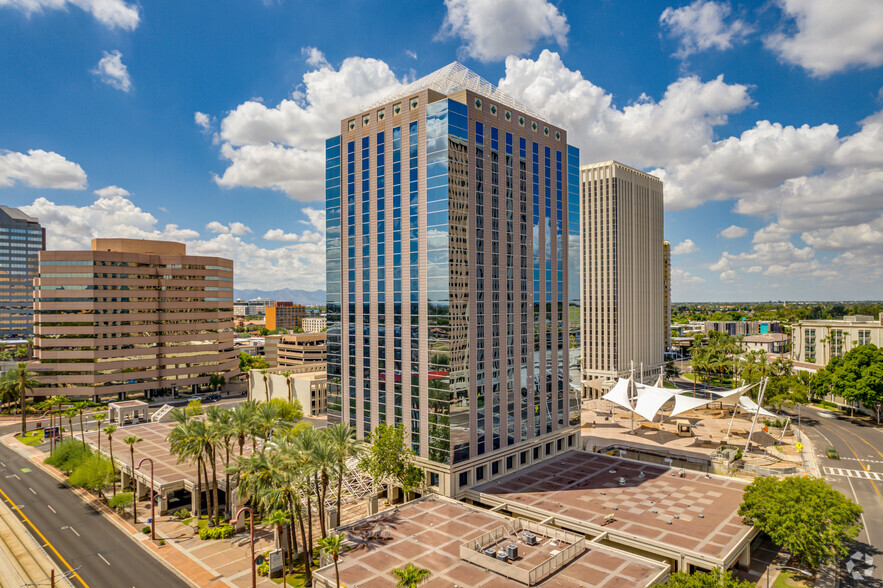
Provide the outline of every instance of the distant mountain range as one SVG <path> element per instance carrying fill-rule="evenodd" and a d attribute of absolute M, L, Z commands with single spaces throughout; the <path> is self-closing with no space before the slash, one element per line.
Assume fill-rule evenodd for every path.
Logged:
<path fill-rule="evenodd" d="M 289 301 L 300 304 L 307 305 L 326 305 L 326 292 L 322 290 L 309 291 L 292 289 L 288 288 L 277 290 L 268 291 L 253 289 L 234 289 L 234 299 L 241 298 L 247 300 L 255 298 L 267 298 L 279 301 Z"/>

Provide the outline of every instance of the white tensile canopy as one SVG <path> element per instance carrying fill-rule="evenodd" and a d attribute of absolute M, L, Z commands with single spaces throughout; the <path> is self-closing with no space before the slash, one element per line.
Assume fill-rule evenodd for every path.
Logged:
<path fill-rule="evenodd" d="M 761 416 L 776 417 L 776 415 L 769 411 L 758 406 L 758 404 L 749 398 L 744 396 L 739 398 L 739 404 L 741 408 L 752 414 L 759 412 Z"/>
<path fill-rule="evenodd" d="M 620 378 L 614 387 L 603 398 L 634 412 L 649 421 L 653 421 L 662 407 L 670 400 L 674 398 L 675 404 L 670 416 L 675 416 L 715 402 L 731 405 L 738 404 L 747 411 L 752 413 L 757 411 L 756 403 L 742 396 L 755 384 L 745 385 L 735 389 L 723 392 L 711 392 L 708 398 L 697 398 L 690 395 L 689 391 L 680 389 L 673 389 L 634 383 L 634 394 L 629 394 L 632 387 L 631 379 Z M 761 414 L 775 416 L 761 408 Z"/>

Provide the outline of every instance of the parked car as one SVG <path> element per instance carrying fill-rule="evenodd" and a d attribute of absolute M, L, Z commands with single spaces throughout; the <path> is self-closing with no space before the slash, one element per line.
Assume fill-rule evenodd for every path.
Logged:
<path fill-rule="evenodd" d="M 208 402 L 215 402 L 221 400 L 222 396 L 218 393 L 211 393 L 204 398 Z"/>

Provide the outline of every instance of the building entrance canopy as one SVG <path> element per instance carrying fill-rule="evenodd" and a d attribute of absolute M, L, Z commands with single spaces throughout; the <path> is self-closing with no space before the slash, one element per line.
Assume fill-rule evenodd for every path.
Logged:
<path fill-rule="evenodd" d="M 635 413 L 652 422 L 659 412 L 666 403 L 674 398 L 674 406 L 669 416 L 672 417 L 716 402 L 732 405 L 738 404 L 749 412 L 757 412 L 757 404 L 742 396 L 756 384 L 748 384 L 732 390 L 719 392 L 710 391 L 707 398 L 694 397 L 691 392 L 687 390 L 666 388 L 633 382 L 631 378 L 620 378 L 615 385 L 603 398 L 612 402 Z M 761 414 L 771 414 L 761 408 Z"/>

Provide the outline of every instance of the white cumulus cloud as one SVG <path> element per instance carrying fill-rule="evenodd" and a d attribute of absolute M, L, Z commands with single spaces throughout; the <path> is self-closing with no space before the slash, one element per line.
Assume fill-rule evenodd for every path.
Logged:
<path fill-rule="evenodd" d="M 131 79 L 126 65 L 122 63 L 122 54 L 117 49 L 110 52 L 104 51 L 103 56 L 99 61 L 95 69 L 90 72 L 95 75 L 104 83 L 109 85 L 114 88 L 128 93 L 132 87 Z"/>
<path fill-rule="evenodd" d="M 719 233 L 719 237 L 720 236 L 727 239 L 733 239 L 740 238 L 746 235 L 749 229 L 735 225 L 731 225 Z"/>
<path fill-rule="evenodd" d="M 562 48 L 566 48 L 569 29 L 565 15 L 561 13 L 556 5 L 546 0 L 510 0 L 503 2 L 496 0 L 445 0 L 446 16 L 438 38 L 459 37 L 465 44 L 461 50 L 467 55 L 486 62 L 501 59 L 511 55 L 521 55 L 529 52 L 539 40 L 552 39 Z"/>
<path fill-rule="evenodd" d="M 124 196 L 131 196 L 130 192 L 125 189 L 115 185 L 111 185 L 94 191 L 95 194 L 101 197 Z"/>
<path fill-rule="evenodd" d="M 139 207 L 129 198 L 119 195 L 97 198 L 93 203 L 82 206 L 61 205 L 44 198 L 37 198 L 33 204 L 19 207 L 26 213 L 38 217 L 47 231 L 47 248 L 54 250 L 71 250 L 88 249 L 92 238 L 130 238 L 172 240 L 186 243 L 188 254 L 225 257 L 234 260 L 234 280 L 237 288 L 277 289 L 284 287 L 295 287 L 309 290 L 322 289 L 325 285 L 325 243 L 324 232 L 307 231 L 309 238 L 274 248 L 263 248 L 244 239 L 251 230 L 237 222 L 223 223 L 216 221 L 209 222 L 209 229 L 224 227 L 219 233 L 207 239 L 201 239 L 198 231 L 174 224 L 167 224 L 161 228 L 153 215 Z"/>
<path fill-rule="evenodd" d="M 680 285 L 697 285 L 707 282 L 704 278 L 700 277 L 678 268 L 673 268 L 671 277 L 673 288 L 674 288 Z"/>
<path fill-rule="evenodd" d="M 352 57 L 344 60 L 339 69 L 335 70 L 324 61 L 319 62 L 318 68 L 303 75 L 303 86 L 273 108 L 254 100 L 244 102 L 227 115 L 220 123 L 221 156 L 231 163 L 215 180 L 222 188 L 255 187 L 279 190 L 296 200 L 313 201 L 323 199 L 324 151 L 325 139 L 340 133 L 340 120 L 354 112 L 358 105 L 373 102 L 398 88 L 401 83 L 387 64 L 380 60 Z"/>
<path fill-rule="evenodd" d="M 111 29 L 118 28 L 129 31 L 135 30 L 140 22 L 139 8 L 135 5 L 126 3 L 122 0 L 0 0 L 0 8 L 7 7 L 20 10 L 29 16 L 36 13 L 41 13 L 46 10 L 66 10 L 70 6 L 75 6 L 90 14 L 103 25 Z"/>
<path fill-rule="evenodd" d="M 36 188 L 47 188 L 77 190 L 82 190 L 86 188 L 87 176 L 83 169 L 77 164 L 66 159 L 57 153 L 38 149 L 30 150 L 26 153 L 8 151 L 0 149 L 0 188 L 12 186 L 17 183 Z"/>
<path fill-rule="evenodd" d="M 768 36 L 765 40 L 766 45 L 784 61 L 805 68 L 812 76 L 823 77 L 852 67 L 876 67 L 883 64 L 883 3 L 878 0 L 851 0 L 844 2 L 833 2 L 829 0 L 777 0 L 788 22 L 789 26 Z"/>
<path fill-rule="evenodd" d="M 696 252 L 700 250 L 698 246 L 690 239 L 687 239 L 680 243 L 679 243 L 672 248 L 671 253 L 673 255 L 681 255 L 690 254 Z"/>
<path fill-rule="evenodd" d="M 732 10 L 729 2 L 717 2 L 709 0 L 697 0 L 691 4 L 678 8 L 667 7 L 660 16 L 660 22 L 670 36 L 678 39 L 679 47 L 674 56 L 682 59 L 694 54 L 712 49 L 723 50 L 730 49 L 734 43 L 740 41 L 750 32 L 750 28 L 742 20 L 738 19 L 726 22 Z"/>

